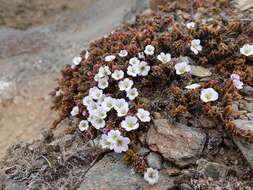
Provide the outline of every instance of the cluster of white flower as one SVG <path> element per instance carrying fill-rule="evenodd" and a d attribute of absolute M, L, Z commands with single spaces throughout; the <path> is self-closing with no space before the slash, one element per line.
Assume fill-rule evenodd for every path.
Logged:
<path fill-rule="evenodd" d="M 128 137 L 124 137 L 122 136 L 120 131 L 118 130 L 112 130 L 106 135 L 104 134 L 102 135 L 99 143 L 102 147 L 102 148 L 107 149 L 113 150 L 117 153 L 121 153 L 127 151 L 128 149 L 128 144 L 130 143 L 130 139 Z"/>
<path fill-rule="evenodd" d="M 244 83 L 240 81 L 240 76 L 236 74 L 232 74 L 230 78 L 231 78 L 232 81 L 234 86 L 238 89 L 242 89 L 244 84 L 242 84 Z"/>
<path fill-rule="evenodd" d="M 195 39 L 191 41 L 191 47 L 190 48 L 193 53 L 194 51 L 194 54 L 198 55 L 198 53 L 202 51 L 202 46 L 200 44 L 200 40 L 199 39 Z"/>

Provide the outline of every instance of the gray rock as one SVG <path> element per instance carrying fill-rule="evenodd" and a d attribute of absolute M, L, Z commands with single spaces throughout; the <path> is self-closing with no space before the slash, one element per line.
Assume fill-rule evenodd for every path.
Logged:
<path fill-rule="evenodd" d="M 197 66 L 191 65 L 191 69 L 190 73 L 195 76 L 200 77 L 207 77 L 212 75 L 211 71 L 210 71 L 207 69 L 201 66 Z"/>
<path fill-rule="evenodd" d="M 75 136 L 73 135 L 67 134 L 69 135 L 65 135 L 62 139 L 62 142 L 65 148 L 66 148 L 70 147 L 75 139 Z"/>
<path fill-rule="evenodd" d="M 137 151 L 137 155 L 142 156 L 143 157 L 147 155 L 150 151 L 149 149 L 144 147 L 140 147 Z"/>
<path fill-rule="evenodd" d="M 253 144 L 249 144 L 245 142 L 241 139 L 237 137 L 233 137 L 233 139 L 235 143 L 241 151 L 253 169 Z M 253 120 L 236 120 L 232 122 L 234 122 L 236 126 L 236 128 L 249 131 L 252 135 L 253 133 Z"/>
<path fill-rule="evenodd" d="M 150 168 L 151 167 L 157 169 L 161 169 L 162 167 L 162 158 L 159 154 L 152 152 L 148 154 L 147 158 L 147 162 Z"/>
<path fill-rule="evenodd" d="M 13 180 L 9 179 L 8 178 L 5 174 L 2 173 L 4 172 L 0 172 L 0 189 L 3 190 L 1 189 L 6 190 L 25 190 L 27 189 L 24 184 L 18 182 Z"/>
<path fill-rule="evenodd" d="M 201 159 L 197 161 L 198 167 L 198 171 L 203 174 L 207 177 L 210 177 L 214 179 L 214 180 L 218 180 L 227 176 L 229 168 L 227 166 L 220 164 L 212 162 L 209 162 L 203 159 Z"/>
<path fill-rule="evenodd" d="M 245 94 L 249 96 L 252 96 L 253 92 L 253 87 L 250 86 L 245 84 L 241 90 L 240 91 Z"/>
<path fill-rule="evenodd" d="M 253 112 L 253 100 L 249 101 L 245 100 L 241 100 L 240 103 L 239 108 L 243 110 L 245 110 L 249 112 Z"/>
<path fill-rule="evenodd" d="M 141 175 L 133 173 L 129 167 L 122 162 L 122 155 L 113 153 L 112 154 L 108 154 L 88 171 L 85 177 L 78 190 L 166 190 L 174 187 L 173 178 L 169 178 L 166 174 L 165 170 L 159 171 L 159 179 L 158 183 L 152 186 L 147 183 Z"/>
<path fill-rule="evenodd" d="M 148 144 L 150 149 L 161 154 L 164 158 L 164 159 L 168 160 L 181 167 L 184 167 L 190 164 L 195 162 L 197 157 L 202 153 L 206 139 L 206 135 L 198 129 L 185 126 L 181 124 L 172 125 L 168 120 L 164 119 L 154 120 L 154 126 L 152 126 L 148 132 L 147 139 Z"/>

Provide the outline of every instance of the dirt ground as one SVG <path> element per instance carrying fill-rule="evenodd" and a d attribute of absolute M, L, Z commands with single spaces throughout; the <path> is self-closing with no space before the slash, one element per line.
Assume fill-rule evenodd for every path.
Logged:
<path fill-rule="evenodd" d="M 41 25 L 42 24 L 46 24 L 54 22 L 56 18 L 60 16 L 64 13 L 82 9 L 82 8 L 90 6 L 94 1 L 90 0 L 53 0 L 55 1 L 47 0 L 0 0 L 0 27 L 5 27 L 19 29 L 24 30 L 32 27 Z"/>

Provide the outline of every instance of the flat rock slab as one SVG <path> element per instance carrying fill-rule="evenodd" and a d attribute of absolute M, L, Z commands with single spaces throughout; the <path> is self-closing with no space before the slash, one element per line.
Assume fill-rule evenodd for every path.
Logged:
<path fill-rule="evenodd" d="M 249 144 L 245 142 L 241 139 L 237 137 L 234 137 L 233 139 L 235 143 L 241 151 L 249 163 L 252 169 L 253 169 L 253 144 Z M 234 122 L 236 126 L 236 128 L 249 131 L 253 134 L 253 120 L 236 120 L 232 122 Z"/>
<path fill-rule="evenodd" d="M 203 150 L 206 139 L 206 135 L 199 130 L 195 128 L 191 128 L 181 124 L 173 125 L 168 120 L 163 119 L 154 120 L 154 126 L 149 129 L 147 137 L 147 142 L 149 146 L 153 151 L 158 152 L 166 159 L 172 162 L 181 167 L 183 167 L 195 162 L 197 158 Z"/>
<path fill-rule="evenodd" d="M 168 176 L 164 170 L 159 172 L 159 182 L 153 186 L 148 184 L 140 174 L 136 174 L 126 165 L 122 161 L 122 155 L 113 153 L 112 154 L 108 154 L 94 166 L 88 171 L 85 177 L 78 190 L 166 190 L 174 187 L 173 180 Z"/>

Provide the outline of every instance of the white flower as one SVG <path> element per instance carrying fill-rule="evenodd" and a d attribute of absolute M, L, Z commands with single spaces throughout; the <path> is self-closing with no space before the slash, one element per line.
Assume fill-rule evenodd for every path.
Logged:
<path fill-rule="evenodd" d="M 103 103 L 102 101 L 102 106 L 105 110 L 109 111 L 114 107 L 115 99 L 111 97 L 105 97 Z"/>
<path fill-rule="evenodd" d="M 119 84 L 118 84 L 121 91 L 125 91 L 123 90 L 127 91 L 131 89 L 133 85 L 133 81 L 127 78 L 125 78 L 125 79 L 119 82 Z"/>
<path fill-rule="evenodd" d="M 127 50 L 121 50 L 118 55 L 121 57 L 126 57 L 128 54 Z"/>
<path fill-rule="evenodd" d="M 144 51 L 146 55 L 153 55 L 154 54 L 154 50 L 155 50 L 154 46 L 150 45 L 148 45 L 146 46 Z"/>
<path fill-rule="evenodd" d="M 89 53 L 90 52 L 86 51 L 85 55 L 85 59 L 86 61 L 89 57 Z"/>
<path fill-rule="evenodd" d="M 106 96 L 103 94 L 97 101 L 97 102 L 100 106 L 104 100 Z"/>
<path fill-rule="evenodd" d="M 139 64 L 134 64 L 136 65 L 132 65 L 128 66 L 127 70 L 127 74 L 130 76 L 136 77 L 140 72 L 138 65 Z"/>
<path fill-rule="evenodd" d="M 94 77 L 94 79 L 96 82 L 100 81 L 98 80 L 102 78 L 98 75 L 100 74 L 96 74 Z"/>
<path fill-rule="evenodd" d="M 128 150 L 128 144 L 130 143 L 130 139 L 127 137 L 125 137 L 119 136 L 115 142 L 114 146 L 114 150 L 116 153 L 120 153 L 124 152 Z"/>
<path fill-rule="evenodd" d="M 193 50 L 194 54 L 198 55 L 197 54 L 201 51 L 202 51 L 202 46 L 200 44 L 200 40 L 199 39 L 195 39 L 191 41 L 191 48 L 190 48 L 192 52 Z"/>
<path fill-rule="evenodd" d="M 240 76 L 237 74 L 231 74 L 231 77 L 230 75 L 231 80 L 240 80 Z"/>
<path fill-rule="evenodd" d="M 115 143 L 117 139 L 117 138 L 121 136 L 121 132 L 118 130 L 110 130 L 110 131 L 107 136 L 108 136 L 108 141 L 113 142 L 111 143 Z"/>
<path fill-rule="evenodd" d="M 121 98 L 122 99 L 115 99 L 114 102 L 114 109 L 117 110 L 118 110 L 124 107 L 128 107 L 129 106 L 125 99 Z"/>
<path fill-rule="evenodd" d="M 148 63 L 144 61 L 142 61 L 136 66 L 138 66 L 140 71 L 139 75 L 142 76 L 147 76 L 150 70 L 150 66 L 146 64 Z"/>
<path fill-rule="evenodd" d="M 98 86 L 100 89 L 104 89 L 108 87 L 109 85 L 108 81 L 108 77 L 105 77 L 98 80 Z"/>
<path fill-rule="evenodd" d="M 127 115 L 128 111 L 129 111 L 129 107 L 128 106 L 124 106 L 124 107 L 118 109 L 117 111 L 117 115 L 118 117 L 122 117 L 126 115 Z"/>
<path fill-rule="evenodd" d="M 116 80 L 119 80 L 123 78 L 124 76 L 124 72 L 121 70 L 115 70 L 112 74 L 112 78 Z"/>
<path fill-rule="evenodd" d="M 168 53 L 166 54 L 162 52 L 163 53 L 160 53 L 157 57 L 157 59 L 163 63 L 167 63 L 171 61 L 171 54 Z"/>
<path fill-rule="evenodd" d="M 201 92 L 200 99 L 204 102 L 208 102 L 217 100 L 219 95 L 218 94 L 213 88 L 206 88 L 208 89 L 203 89 Z"/>
<path fill-rule="evenodd" d="M 202 85 L 200 85 L 196 83 L 189 85 L 184 88 L 189 89 L 195 89 L 200 87 Z"/>
<path fill-rule="evenodd" d="M 74 65 L 79 65 L 82 60 L 82 57 L 74 57 L 73 60 Z"/>
<path fill-rule="evenodd" d="M 186 26 L 188 29 L 194 28 L 195 27 L 195 23 L 193 22 L 189 22 L 191 23 L 187 23 Z"/>
<path fill-rule="evenodd" d="M 105 61 L 108 62 L 112 61 L 117 57 L 113 55 L 109 55 L 111 56 L 107 56 L 105 57 Z"/>
<path fill-rule="evenodd" d="M 103 93 L 104 92 L 96 87 L 92 87 L 94 88 L 90 88 L 89 92 L 89 96 L 96 100 L 100 99 L 102 97 Z"/>
<path fill-rule="evenodd" d="M 99 142 L 99 143 L 102 147 L 104 149 L 108 149 L 112 150 L 114 146 L 114 144 L 113 143 L 109 141 L 109 139 L 107 135 L 103 134 L 101 137 L 100 141 Z"/>
<path fill-rule="evenodd" d="M 55 96 L 59 96 L 63 94 L 63 92 L 60 88 L 57 92 L 56 90 Z"/>
<path fill-rule="evenodd" d="M 75 116 L 79 114 L 79 108 L 80 107 L 77 106 L 73 107 L 73 108 L 71 112 L 71 115 L 74 116 Z"/>
<path fill-rule="evenodd" d="M 253 54 L 253 45 L 245 44 L 244 46 L 240 48 L 240 53 L 246 56 L 252 56 Z"/>
<path fill-rule="evenodd" d="M 139 64 L 140 62 L 140 60 L 136 57 L 134 57 L 130 59 L 129 62 L 131 65 Z"/>
<path fill-rule="evenodd" d="M 153 185 L 158 182 L 159 177 L 158 172 L 158 170 L 151 168 L 147 168 L 147 170 L 144 175 L 144 179 L 151 185 Z"/>
<path fill-rule="evenodd" d="M 134 100 L 139 94 L 137 89 L 135 88 L 133 88 L 128 91 L 127 92 L 127 96 L 130 100 Z"/>
<path fill-rule="evenodd" d="M 191 68 L 189 64 L 185 62 L 180 62 L 182 63 L 177 63 L 175 66 L 177 76 L 178 75 L 184 74 L 186 72 L 190 72 L 191 70 Z"/>
<path fill-rule="evenodd" d="M 83 132 L 83 131 L 88 130 L 89 126 L 89 124 L 87 120 L 82 120 L 81 122 L 80 120 L 79 126 L 78 126 L 80 131 Z"/>
<path fill-rule="evenodd" d="M 94 113 L 95 116 L 99 118 L 105 119 L 107 116 L 107 111 L 102 107 L 98 107 L 98 108 Z"/>
<path fill-rule="evenodd" d="M 234 86 L 238 89 L 242 89 L 244 84 L 244 83 L 239 80 L 233 80 L 233 82 Z"/>
<path fill-rule="evenodd" d="M 144 52 L 139 52 L 138 55 L 139 59 L 144 59 L 145 57 Z"/>
<path fill-rule="evenodd" d="M 92 120 L 90 121 L 93 126 L 97 129 L 100 129 L 105 127 L 105 121 L 101 118 L 94 116 L 90 119 Z"/>
<path fill-rule="evenodd" d="M 136 114 L 139 119 L 143 122 L 148 122 L 152 119 L 150 117 L 150 113 L 147 111 L 141 108 L 139 109 L 138 110 L 137 114 Z"/>
<path fill-rule="evenodd" d="M 94 103 L 93 99 L 91 99 L 93 98 L 89 96 L 85 96 L 83 99 L 83 105 L 87 106 L 91 104 L 92 103 Z"/>
<path fill-rule="evenodd" d="M 89 112 L 89 114 L 94 115 L 99 107 L 98 103 L 94 102 L 91 102 L 87 107 L 87 108 Z"/>
<path fill-rule="evenodd" d="M 105 67 L 100 67 L 99 69 L 98 76 L 101 78 L 107 76 L 111 74 L 111 72 L 108 66 L 103 66 Z"/>
<path fill-rule="evenodd" d="M 125 129 L 127 131 L 129 131 L 137 129 L 139 126 L 138 119 L 134 116 L 126 116 L 125 121 L 124 119 L 121 123 L 121 127 Z"/>

